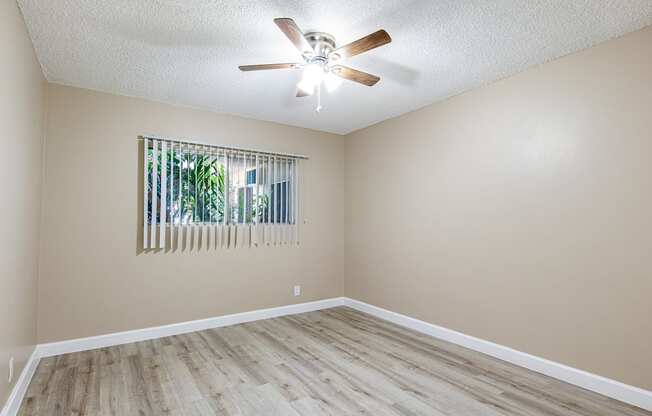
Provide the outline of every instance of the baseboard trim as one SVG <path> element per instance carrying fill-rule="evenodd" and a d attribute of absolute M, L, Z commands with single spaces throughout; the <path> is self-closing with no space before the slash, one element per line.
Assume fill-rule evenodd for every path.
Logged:
<path fill-rule="evenodd" d="M 539 357 L 535 356 L 501 345 L 452 330 L 391 311 L 350 298 L 345 298 L 344 305 L 379 318 L 411 329 L 488 355 L 551 377 L 647 410 L 652 412 L 652 391 L 646 390 L 610 379 Z"/>
<path fill-rule="evenodd" d="M 347 306 L 379 318 L 446 341 L 465 347 L 554 378 L 647 410 L 652 412 L 652 392 L 529 354 L 501 345 L 452 330 L 346 297 L 341 297 L 252 311 L 193 321 L 97 336 L 37 345 L 31 355 L 9 397 L 0 416 L 15 416 L 17 413 L 41 358 L 75 352 L 107 347 L 237 324 L 343 306 Z"/>
<path fill-rule="evenodd" d="M 114 333 L 96 336 L 62 341 L 37 345 L 31 355 L 4 407 L 0 413 L 0 416 L 15 416 L 19 410 L 24 397 L 41 358 L 76 352 L 83 351 L 164 337 L 266 319 L 309 312 L 345 305 L 345 298 L 340 297 L 251 311 L 204 319 Z"/>
<path fill-rule="evenodd" d="M 250 311 L 211 318 L 128 331 L 96 336 L 43 344 L 38 345 L 37 349 L 40 357 L 46 357 L 130 343 L 221 327 L 260 320 L 336 307 L 344 304 L 344 298 L 333 298 L 323 300 Z"/>
<path fill-rule="evenodd" d="M 38 354 L 38 345 L 32 352 L 9 396 L 3 408 L 0 412 L 0 416 L 15 416 L 19 409 L 40 360 L 40 356 Z"/>

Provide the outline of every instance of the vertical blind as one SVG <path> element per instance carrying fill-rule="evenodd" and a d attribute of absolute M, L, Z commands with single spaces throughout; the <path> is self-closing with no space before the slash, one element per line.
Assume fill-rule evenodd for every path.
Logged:
<path fill-rule="evenodd" d="M 263 245 L 299 245 L 299 226 L 298 222 L 299 200 L 299 177 L 300 157 L 166 140 L 143 137 L 143 245 L 144 249 L 179 248 L 212 249 L 234 247 L 253 247 Z"/>

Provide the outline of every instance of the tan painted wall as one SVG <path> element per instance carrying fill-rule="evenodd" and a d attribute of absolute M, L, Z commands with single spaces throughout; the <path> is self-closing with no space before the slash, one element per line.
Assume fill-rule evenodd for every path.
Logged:
<path fill-rule="evenodd" d="M 44 198 L 44 220 L 39 298 L 39 341 L 44 342 L 82 337 L 216 316 L 226 314 L 338 296 L 343 292 L 343 220 L 344 137 L 270 123 L 169 106 L 142 100 L 49 84 L 48 91 L 49 107 L 45 167 L 47 180 Z M 269 248 L 147 254 L 139 253 L 140 212 L 139 205 L 139 144 L 136 138 L 142 134 L 154 134 L 165 137 L 184 137 L 200 141 L 310 155 L 311 159 L 304 164 L 305 195 L 303 214 L 309 223 L 302 226 L 302 245 L 298 248 Z M 292 286 L 302 285 L 303 296 L 292 297 Z"/>
<path fill-rule="evenodd" d="M 0 4 L 0 129 L 0 177 L 2 181 L 0 196 L 0 215 L 3 225 L 0 234 L 0 319 L 0 410 L 31 353 L 36 342 L 36 312 L 40 214 L 42 149 L 44 110 L 44 90 L 45 84 L 21 15 L 15 2 L 3 0 Z M 15 372 L 14 381 L 11 385 L 7 383 L 8 361 L 12 355 L 15 359 Z"/>
<path fill-rule="evenodd" d="M 38 330 L 40 343 L 88 336 L 337 296 L 343 294 L 540 356 L 651 390 L 652 360 L 647 359 L 652 341 L 652 278 L 649 249 L 652 238 L 652 145 L 650 107 L 652 100 L 652 29 L 647 29 L 344 137 L 55 85 L 48 86 L 45 211 L 40 266 Z M 303 247 L 296 249 L 243 249 L 222 251 L 145 254 L 139 252 L 138 135 L 145 133 L 305 154 L 309 154 Z M 301 283 L 305 294 L 298 299 L 291 296 L 292 285 Z"/>
<path fill-rule="evenodd" d="M 652 387 L 652 27 L 530 70 L 513 77 L 352 134 L 346 140 L 346 295 L 366 302 L 647 389 Z"/>

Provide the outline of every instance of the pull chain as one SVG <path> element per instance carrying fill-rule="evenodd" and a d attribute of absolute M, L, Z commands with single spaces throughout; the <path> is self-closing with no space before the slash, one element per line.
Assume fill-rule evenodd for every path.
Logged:
<path fill-rule="evenodd" d="M 321 99 L 321 82 L 317 87 L 317 106 L 315 110 L 318 114 L 322 110 Z"/>

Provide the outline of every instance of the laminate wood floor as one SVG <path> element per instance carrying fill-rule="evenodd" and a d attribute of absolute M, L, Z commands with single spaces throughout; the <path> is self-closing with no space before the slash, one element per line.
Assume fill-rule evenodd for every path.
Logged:
<path fill-rule="evenodd" d="M 219 415 L 272 415 L 295 416 L 301 415 L 454 416 L 544 416 L 652 416 L 652 412 L 642 410 L 466 349 L 409 330 L 344 307 L 261 321 L 42 359 L 20 410 L 19 415 L 176 415 L 180 416 Z"/>

